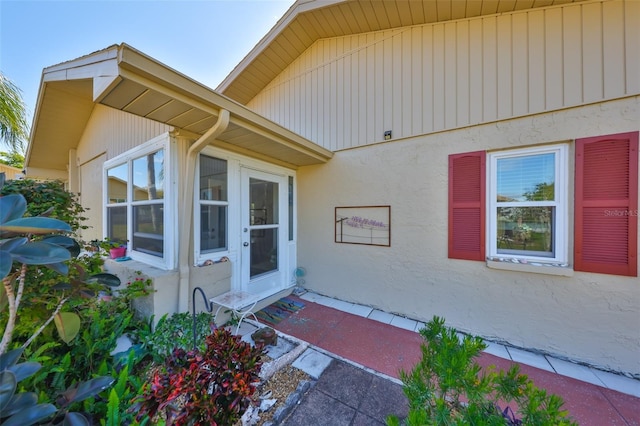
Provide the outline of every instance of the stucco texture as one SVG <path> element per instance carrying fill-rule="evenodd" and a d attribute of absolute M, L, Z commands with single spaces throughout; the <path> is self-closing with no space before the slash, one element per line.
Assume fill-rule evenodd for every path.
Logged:
<path fill-rule="evenodd" d="M 569 143 L 568 217 L 569 263 L 573 262 L 573 139 L 638 130 L 640 120 L 639 97 L 631 97 L 606 103 L 519 118 L 337 152 L 334 158 L 325 165 L 302 168 L 298 171 L 298 264 L 307 270 L 306 287 L 323 294 L 368 305 L 426 322 L 434 315 L 443 316 L 448 324 L 462 331 L 611 370 L 640 376 L 640 282 L 639 278 L 576 272 L 571 277 L 491 269 L 485 262 L 447 259 L 448 155 L 479 150 L 496 150 L 550 143 Z M 391 247 L 334 243 L 334 207 L 391 205 Z"/>

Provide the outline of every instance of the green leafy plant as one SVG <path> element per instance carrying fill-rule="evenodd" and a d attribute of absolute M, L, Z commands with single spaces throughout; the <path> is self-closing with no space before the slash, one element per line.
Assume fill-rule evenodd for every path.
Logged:
<path fill-rule="evenodd" d="M 400 376 L 404 386 L 403 390 L 409 401 L 409 414 L 404 424 L 409 425 L 481 425 L 574 425 L 567 412 L 562 410 L 563 399 L 536 387 L 524 374 L 520 374 L 518 365 L 514 364 L 508 371 L 497 371 L 493 366 L 485 370 L 473 360 L 487 347 L 481 338 L 467 335 L 460 339 L 455 329 L 446 327 L 443 318 L 435 317 L 419 332 L 425 341 L 421 346 L 422 358 L 411 372 L 401 371 Z M 387 420 L 387 425 L 396 426 L 401 424 L 397 417 L 391 415 Z M 517 408 L 512 410 L 509 405 L 502 409 L 499 404 L 510 404 Z"/>
<path fill-rule="evenodd" d="M 146 336 L 146 340 L 140 341 L 150 353 L 155 362 L 161 362 L 177 348 L 185 350 L 193 349 L 193 316 L 188 312 L 162 316 L 156 326 L 152 335 Z M 198 336 L 205 336 L 210 335 L 214 326 L 211 314 L 205 312 L 196 313 L 196 328 Z M 202 338 L 198 346 L 201 352 L 205 349 L 205 343 Z"/>
<path fill-rule="evenodd" d="M 28 293 L 27 278 L 30 267 L 35 267 L 34 274 L 42 276 L 40 267 L 44 266 L 60 274 L 66 275 L 69 271 L 67 261 L 80 253 L 79 244 L 73 239 L 59 233 L 69 233 L 73 229 L 61 220 L 44 216 L 28 216 L 27 211 L 27 202 L 23 194 L 10 194 L 0 198 L 0 277 L 3 283 L 0 303 L 8 305 L 8 313 L 0 348 L 0 411 L 3 424 L 14 424 L 29 425 L 46 419 L 53 415 L 64 418 L 65 424 L 89 424 L 84 416 L 69 411 L 72 404 L 89 398 L 110 385 L 113 379 L 109 377 L 95 377 L 85 381 L 75 381 L 73 386 L 65 388 L 57 399 L 58 408 L 48 403 L 38 404 L 39 395 L 34 392 L 17 393 L 17 383 L 36 374 L 42 367 L 38 362 L 16 363 L 27 345 L 39 335 L 49 322 L 54 321 L 63 340 L 70 344 L 79 330 L 77 314 L 71 312 L 61 312 L 61 308 L 70 298 L 62 296 L 49 318 L 21 348 L 6 352 L 12 340 L 19 309 L 23 296 Z M 99 274 L 88 278 L 94 283 L 119 281 L 117 277 Z M 0 174 L 0 190 L 4 187 L 4 174 Z M 81 285 L 87 284 L 87 280 L 82 279 Z"/>
<path fill-rule="evenodd" d="M 25 216 L 29 217 L 46 216 L 63 221 L 70 226 L 71 232 L 75 232 L 81 229 L 87 229 L 87 226 L 81 223 L 87 219 L 84 215 L 87 212 L 77 200 L 77 195 L 66 190 L 63 182 L 59 181 L 37 181 L 30 179 L 23 179 L 19 180 L 7 180 L 0 190 L 0 195 L 20 194 L 23 195 L 28 205 Z"/>
<path fill-rule="evenodd" d="M 41 367 L 40 363 L 32 362 L 17 363 L 24 349 L 18 348 L 0 355 L 0 424 L 5 426 L 12 425 L 28 426 L 36 423 L 50 425 L 62 423 L 72 425 L 90 425 L 89 420 L 84 415 L 70 410 L 71 405 L 96 395 L 111 385 L 113 380 L 110 376 L 98 377 L 69 388 L 60 394 L 58 400 L 58 407 L 49 403 L 38 403 L 38 395 L 33 392 L 17 392 L 18 383 L 36 373 Z"/>
<path fill-rule="evenodd" d="M 172 354 L 154 374 L 141 396 L 137 398 L 131 410 L 138 413 L 137 420 L 153 418 L 161 412 L 166 418 L 167 423 L 178 426 L 196 424 L 219 425 L 231 425 L 238 421 L 248 406 L 259 378 L 258 374 L 261 366 L 262 346 L 253 347 L 224 328 L 217 328 L 205 339 L 206 347 L 204 351 L 186 351 L 182 349 L 175 349 Z"/>

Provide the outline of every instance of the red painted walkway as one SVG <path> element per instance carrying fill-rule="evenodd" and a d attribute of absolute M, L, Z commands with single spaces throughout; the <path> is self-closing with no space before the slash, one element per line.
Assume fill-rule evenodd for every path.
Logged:
<path fill-rule="evenodd" d="M 410 370 L 420 357 L 420 346 L 422 339 L 418 333 L 341 311 L 319 304 L 304 300 L 305 307 L 279 323 L 274 327 L 279 331 L 294 336 L 320 348 L 361 365 L 392 377 L 397 378 L 400 369 Z M 521 364 L 521 372 L 527 375 L 536 385 L 562 397 L 565 402 L 564 408 L 569 411 L 570 416 L 582 426 L 635 425 L 640 426 L 640 399 L 636 397 L 529 366 Z M 478 361 L 482 366 L 495 365 L 502 369 L 508 369 L 512 361 L 484 353 Z"/>

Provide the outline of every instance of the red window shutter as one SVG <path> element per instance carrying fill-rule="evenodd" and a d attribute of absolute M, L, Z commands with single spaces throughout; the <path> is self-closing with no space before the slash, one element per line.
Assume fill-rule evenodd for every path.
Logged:
<path fill-rule="evenodd" d="M 581 271 L 630 276 L 637 276 L 638 198 L 638 131 L 576 140 L 575 187 L 575 213 L 574 270 Z"/>
<path fill-rule="evenodd" d="M 469 153 L 449 155 L 449 194 L 448 231 L 448 254 L 449 258 L 485 261 L 485 218 L 486 170 L 485 163 L 486 155 L 484 151 L 478 151 Z"/>

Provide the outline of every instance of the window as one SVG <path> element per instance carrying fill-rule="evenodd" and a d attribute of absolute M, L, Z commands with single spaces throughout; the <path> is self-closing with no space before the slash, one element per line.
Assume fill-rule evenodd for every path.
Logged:
<path fill-rule="evenodd" d="M 105 163 L 106 184 L 105 227 L 107 237 L 127 244 L 129 254 L 139 259 L 166 266 L 166 243 L 167 239 L 166 214 L 168 169 L 165 142 L 169 139 L 163 136 Z"/>
<path fill-rule="evenodd" d="M 228 250 L 228 210 L 229 206 L 228 197 L 228 169 L 226 160 L 216 158 L 200 154 L 199 171 L 199 195 L 200 226 L 199 253 L 204 254 Z"/>
<path fill-rule="evenodd" d="M 639 131 L 579 139 L 575 140 L 575 160 L 573 237 L 574 257 L 570 260 L 567 248 L 569 237 L 568 194 L 569 180 L 567 171 L 570 167 L 566 144 L 490 153 L 488 163 L 485 167 L 486 152 L 482 151 L 449 155 L 449 258 L 485 261 L 485 247 L 491 259 L 513 260 L 518 263 L 564 265 L 573 261 L 573 270 L 579 271 L 632 276 L 637 276 L 638 256 L 638 167 Z"/>
<path fill-rule="evenodd" d="M 288 212 L 289 216 L 288 227 L 288 240 L 293 242 L 294 238 L 294 179 L 291 175 L 288 178 Z"/>
<path fill-rule="evenodd" d="M 491 257 L 515 258 L 566 263 L 566 254 L 565 243 L 567 235 L 565 190 L 566 184 L 566 144 L 547 147 L 521 150 L 512 150 L 490 154 L 489 223 L 489 252 Z"/>

